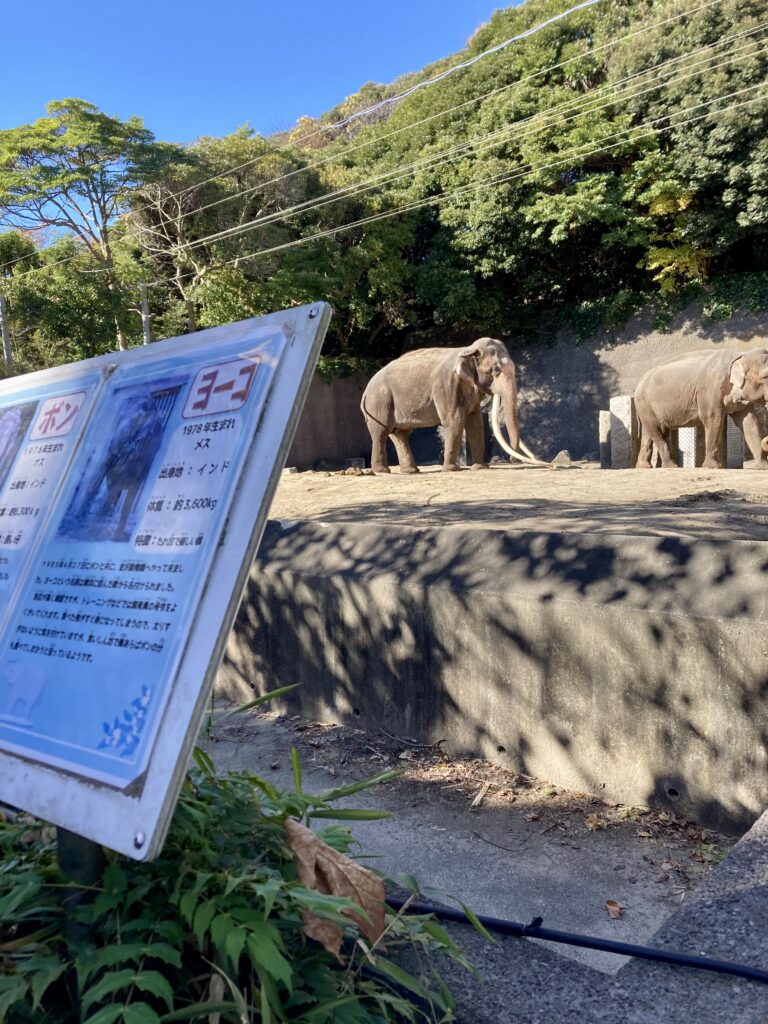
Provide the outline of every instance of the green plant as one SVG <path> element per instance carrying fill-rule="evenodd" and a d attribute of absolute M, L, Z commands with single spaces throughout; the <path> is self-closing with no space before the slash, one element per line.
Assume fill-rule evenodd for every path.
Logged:
<path fill-rule="evenodd" d="M 73 1019 L 73 1002 L 80 1003 L 83 1024 L 171 1024 L 176 1021 L 275 1022 L 374 1024 L 389 1021 L 448 1021 L 453 1019 L 450 993 L 431 965 L 431 955 L 438 951 L 469 967 L 448 934 L 431 918 L 395 915 L 369 894 L 381 881 L 346 856 L 353 838 L 347 826 L 336 823 L 386 815 L 331 805 L 392 777 L 392 772 L 316 795 L 303 792 L 300 759 L 293 751 L 295 793 L 283 792 L 257 776 L 244 772 L 217 777 L 208 756 L 198 749 L 194 766 L 186 779 L 162 856 L 152 863 L 140 863 L 112 853 L 90 904 L 78 908 L 77 919 L 87 927 L 88 941 L 79 943 L 64 933 L 65 881 L 57 866 L 54 830 L 24 815 L 0 821 L 0 1020 L 13 1024 L 63 1024 Z M 339 863 L 352 888 L 342 892 L 318 869 L 318 885 L 307 885 L 307 870 L 314 856 L 319 864 Z M 397 960 L 406 947 L 420 968 L 407 971 Z M 315 834 L 300 823 L 323 823 Z"/>

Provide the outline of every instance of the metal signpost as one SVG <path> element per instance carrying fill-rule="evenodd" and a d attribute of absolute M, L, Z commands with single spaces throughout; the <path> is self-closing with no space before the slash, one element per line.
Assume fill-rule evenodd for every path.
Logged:
<path fill-rule="evenodd" d="M 246 581 L 331 313 L 327 304 L 315 304 L 0 383 L 0 801 L 19 807 L 67 831 L 140 860 L 155 858 L 161 850 L 213 681 Z"/>

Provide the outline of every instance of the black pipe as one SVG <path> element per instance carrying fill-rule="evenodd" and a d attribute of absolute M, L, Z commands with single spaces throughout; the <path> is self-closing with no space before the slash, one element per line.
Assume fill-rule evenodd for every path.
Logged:
<path fill-rule="evenodd" d="M 487 929 L 514 936 L 540 939 L 680 966 L 690 967 L 749 979 L 768 984 L 768 971 L 754 967 L 706 957 L 573 933 L 541 927 L 542 918 L 535 918 L 528 926 L 517 922 L 476 914 L 475 918 Z M 464 912 L 419 901 L 409 902 L 405 900 L 389 897 L 386 902 L 392 909 L 414 914 L 433 914 L 442 919 L 463 924 L 472 924 L 471 920 Z"/>

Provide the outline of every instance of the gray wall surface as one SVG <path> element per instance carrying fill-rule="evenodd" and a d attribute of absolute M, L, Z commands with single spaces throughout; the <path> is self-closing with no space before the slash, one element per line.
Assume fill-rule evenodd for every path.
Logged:
<path fill-rule="evenodd" d="M 301 470 L 313 469 L 321 459 L 341 465 L 349 458 L 365 457 L 368 463 L 370 456 L 370 438 L 360 408 L 360 400 L 367 381 L 356 377 L 337 378 L 328 384 L 316 374 L 312 381 L 286 464 Z"/>
<path fill-rule="evenodd" d="M 479 756 L 562 785 L 625 802 L 663 806 L 722 827 L 747 827 L 768 801 L 768 593 L 765 587 L 768 544 L 748 541 L 716 542 L 669 537 L 561 534 L 301 522 L 269 525 L 217 683 L 220 694 L 240 699 L 293 683 L 302 684 L 288 700 L 305 715 L 432 742 L 443 739 L 448 753 Z"/>

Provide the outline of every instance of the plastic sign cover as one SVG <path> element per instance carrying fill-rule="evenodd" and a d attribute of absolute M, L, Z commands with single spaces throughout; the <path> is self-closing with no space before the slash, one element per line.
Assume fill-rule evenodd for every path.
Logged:
<path fill-rule="evenodd" d="M 0 596 L 6 605 L 0 638 L 0 798 L 137 858 L 156 854 L 176 797 L 205 696 L 233 619 L 289 440 L 330 314 L 321 304 L 204 332 L 55 371 L 16 380 L 17 392 L 0 396 Z"/>

